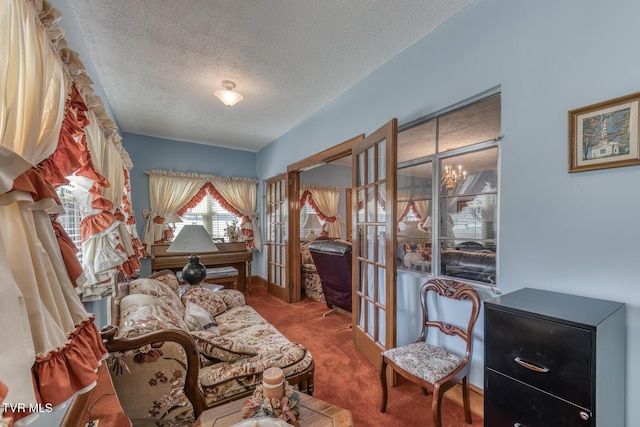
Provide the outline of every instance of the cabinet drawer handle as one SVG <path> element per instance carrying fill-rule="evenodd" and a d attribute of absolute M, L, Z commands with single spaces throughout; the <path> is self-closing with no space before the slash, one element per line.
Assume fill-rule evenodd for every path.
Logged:
<path fill-rule="evenodd" d="M 513 360 L 520 365 L 530 370 L 537 372 L 543 373 L 547 373 L 549 370 L 548 368 L 534 364 L 534 363 L 527 361 L 524 360 L 519 357 L 517 357 Z"/>

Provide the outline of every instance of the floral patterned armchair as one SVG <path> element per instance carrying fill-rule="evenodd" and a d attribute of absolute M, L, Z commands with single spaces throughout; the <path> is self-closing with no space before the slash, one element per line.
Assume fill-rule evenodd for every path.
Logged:
<path fill-rule="evenodd" d="M 215 292 L 205 288 L 190 289 L 180 298 L 178 294 L 178 283 L 173 272 L 166 270 L 145 279 L 138 279 L 128 282 L 120 274 L 116 279 L 116 294 L 112 303 L 112 325 L 103 329 L 102 335 L 109 352 L 108 366 L 117 396 L 125 413 L 135 426 L 190 426 L 204 409 L 248 396 L 262 380 L 262 372 L 271 366 L 283 369 L 288 382 L 310 395 L 313 391 L 314 361 L 304 346 L 289 341 L 245 302 L 244 296 L 240 291 L 226 289 Z"/>

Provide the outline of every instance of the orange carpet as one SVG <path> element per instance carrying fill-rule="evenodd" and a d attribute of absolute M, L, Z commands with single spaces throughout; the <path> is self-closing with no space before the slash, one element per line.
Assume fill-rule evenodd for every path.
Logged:
<path fill-rule="evenodd" d="M 255 286 L 253 295 L 246 295 L 247 303 L 252 306 L 290 340 L 305 345 L 312 354 L 316 364 L 314 397 L 318 398 L 351 410 L 355 426 L 377 427 L 382 426 L 394 427 L 407 426 L 433 426 L 431 412 L 431 395 L 425 397 L 418 386 L 400 378 L 398 386 L 390 388 L 386 413 L 380 413 L 381 391 L 378 372 L 355 347 L 352 340 L 349 318 L 334 312 L 325 317 L 321 315 L 327 311 L 327 306 L 310 299 L 303 299 L 301 303 L 287 304 L 268 294 L 263 286 Z M 464 412 L 461 406 L 445 398 L 442 404 L 442 427 L 470 426 L 464 422 Z M 473 426 L 483 426 L 483 419 L 472 413 Z M 301 425 L 305 425 L 303 416 Z"/>

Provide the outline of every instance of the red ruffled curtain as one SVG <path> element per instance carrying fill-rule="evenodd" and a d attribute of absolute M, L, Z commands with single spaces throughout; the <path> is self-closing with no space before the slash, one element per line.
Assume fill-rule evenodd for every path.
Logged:
<path fill-rule="evenodd" d="M 145 249 L 137 234 L 135 217 L 129 197 L 131 191 L 129 173 L 125 167 L 123 171 L 125 183 L 125 190 L 123 196 L 121 208 L 117 211 L 118 218 L 124 223 L 129 234 L 134 251 L 134 255 L 130 259 L 131 266 L 136 270 L 140 270 L 140 258 L 145 258 L 147 254 Z"/>
<path fill-rule="evenodd" d="M 306 190 L 302 193 L 299 204 L 299 208 L 302 209 L 310 196 L 310 192 L 307 190 Z"/>
<path fill-rule="evenodd" d="M 206 196 L 207 192 L 213 189 L 212 183 L 207 182 L 196 194 L 192 199 L 176 212 L 177 215 L 180 216 L 184 215 L 188 210 L 193 208 L 197 206 L 204 198 Z"/>
<path fill-rule="evenodd" d="M 210 192 L 213 198 L 218 201 L 223 208 L 235 215 L 241 217 L 240 228 L 241 226 L 241 231 L 245 239 L 246 244 L 248 248 L 253 247 L 254 231 L 250 228 L 246 228 L 245 225 L 247 223 L 251 223 L 251 219 L 248 215 L 244 215 L 229 203 L 217 190 L 214 186 L 210 184 Z"/>
<path fill-rule="evenodd" d="M 241 230 L 246 239 L 247 247 L 251 248 L 253 240 L 253 230 L 244 228 L 243 225 L 251 220 L 248 216 L 244 215 L 229 203 L 210 182 L 207 182 L 190 201 L 176 212 L 178 216 L 182 216 L 190 209 L 195 207 L 203 200 L 208 192 L 224 209 L 238 217 L 241 217 Z"/>
<path fill-rule="evenodd" d="M 400 223 L 404 220 L 408 214 L 409 214 L 413 207 L 413 202 L 408 202 L 407 205 L 403 211 L 398 215 L 397 222 Z"/>
<path fill-rule="evenodd" d="M 95 173 L 84 139 L 84 129 L 87 124 L 87 107 L 71 79 L 81 79 L 85 70 L 69 69 L 69 62 L 80 62 L 61 37 L 63 33 L 56 23 L 61 15 L 47 1 L 1 0 L 0 11 L 4 25 L 0 26 L 0 44 L 3 50 L 0 56 L 0 68 L 6 71 L 0 96 L 0 146 L 4 157 L 20 167 L 0 169 L 4 185 L 2 189 L 4 203 L 0 207 L 0 235 L 3 300 L 3 309 L 0 313 L 5 325 L 20 324 L 12 330 L 10 339 L 3 339 L 2 380 L 11 388 L 0 387 L 0 398 L 11 403 L 47 403 L 56 406 L 94 385 L 97 378 L 96 370 L 106 352 L 93 318 L 84 309 L 72 285 L 79 275 L 78 265 L 67 235 L 54 221 L 60 204 L 54 186 L 66 183 L 65 175 L 73 173 L 107 183 L 104 178 Z M 3 415 L 16 420 L 29 414 L 6 411 Z"/>
<path fill-rule="evenodd" d="M 93 316 L 89 316 L 78 324 L 67 336 L 68 341 L 65 345 L 43 355 L 39 353 L 32 368 L 34 386 L 38 403 L 49 403 L 55 406 L 62 404 L 76 393 L 94 385 L 97 378 L 96 370 L 107 353 L 106 349 L 101 339 Z M 60 205 L 60 201 L 55 190 L 52 185 L 40 172 L 40 167 L 34 167 L 15 179 L 12 191 L 25 192 L 30 193 L 35 203 L 50 198 Z M 70 280 L 75 284 L 75 279 L 82 274 L 82 268 L 74 254 L 75 247 L 67 234 L 57 221 L 51 221 Z M 29 414 L 6 411 L 15 421 Z"/>
<path fill-rule="evenodd" d="M 65 102 L 65 112 L 57 147 L 55 152 L 36 167 L 45 180 L 55 188 L 70 183 L 66 177 L 73 174 L 86 177 L 93 180 L 100 185 L 109 185 L 107 179 L 95 171 L 87 146 L 84 128 L 89 122 L 86 115 L 88 109 L 75 84 L 72 84 L 69 96 Z M 61 248 L 65 264 L 70 272 L 72 281 L 75 287 L 81 284 L 77 282 L 82 275 L 82 267 L 76 256 L 77 250 L 66 232 L 59 223 L 52 218 L 53 226 Z M 55 200 L 60 204 L 56 195 Z"/>
<path fill-rule="evenodd" d="M 302 208 L 307 201 L 317 215 L 319 219 L 325 223 L 332 223 L 337 221 L 337 216 L 333 216 L 329 217 L 322 213 L 322 212 L 318 207 L 316 203 L 313 198 L 313 194 L 310 190 L 305 190 L 302 195 L 300 201 L 300 208 Z M 323 224 L 323 228 L 321 232 L 321 237 L 329 237 L 329 232 L 325 229 Z"/>
<path fill-rule="evenodd" d="M 399 224 L 405 219 L 407 215 L 411 212 L 420 220 L 418 224 L 418 228 L 424 230 L 425 223 L 428 217 L 421 215 L 414 201 L 409 201 L 406 206 L 404 210 L 400 213 L 398 217 L 397 222 Z"/>
<path fill-rule="evenodd" d="M 86 114 L 88 109 L 75 84 L 72 84 L 69 96 L 65 102 L 65 113 L 56 151 L 50 156 L 37 166 L 47 181 L 51 182 L 55 188 L 70 183 L 66 177 L 72 174 L 89 178 L 104 186 L 110 185 L 106 178 L 97 173 L 88 150 L 84 128 L 89 124 Z"/>
<path fill-rule="evenodd" d="M 56 219 L 57 215 L 52 216 L 52 225 L 62 253 L 64 263 L 72 281 L 73 286 L 77 288 L 79 285 L 77 278 L 83 277 L 83 268 L 77 257 L 78 249 L 75 244 L 61 225 Z"/>

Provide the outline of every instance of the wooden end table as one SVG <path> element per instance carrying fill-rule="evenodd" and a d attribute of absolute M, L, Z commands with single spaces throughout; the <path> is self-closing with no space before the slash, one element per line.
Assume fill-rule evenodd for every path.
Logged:
<path fill-rule="evenodd" d="M 301 402 L 302 414 L 298 424 L 302 427 L 323 427 L 327 426 L 340 427 L 353 427 L 353 421 L 351 411 L 310 396 L 303 393 L 299 393 Z M 196 427 L 227 427 L 245 420 L 241 416 L 242 405 L 245 399 L 241 399 L 204 411 L 193 426 Z"/>

